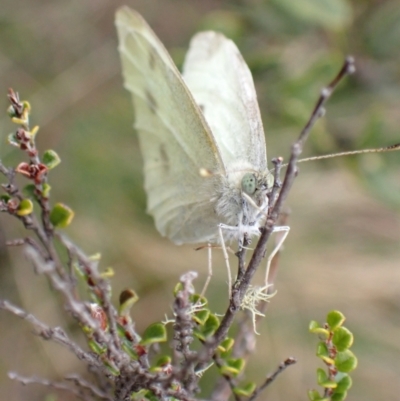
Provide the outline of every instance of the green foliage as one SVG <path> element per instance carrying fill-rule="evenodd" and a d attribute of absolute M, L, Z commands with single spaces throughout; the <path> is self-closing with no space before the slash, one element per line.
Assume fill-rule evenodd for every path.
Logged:
<path fill-rule="evenodd" d="M 52 169 L 62 162 L 61 161 L 61 160 L 57 153 L 53 150 L 48 150 L 44 152 L 43 157 L 43 162 L 49 170 Z"/>
<path fill-rule="evenodd" d="M 234 387 L 234 393 L 238 395 L 238 396 L 249 397 L 253 392 L 256 388 L 256 384 L 253 382 L 250 382 Z"/>
<path fill-rule="evenodd" d="M 122 291 L 119 298 L 119 315 L 122 316 L 128 316 L 132 307 L 139 299 L 139 297 L 135 291 L 131 289 L 127 289 L 127 290 Z"/>
<path fill-rule="evenodd" d="M 25 216 L 33 212 L 33 204 L 31 200 L 27 199 L 23 199 L 19 204 L 19 205 L 17 209 L 16 214 L 20 216 Z"/>
<path fill-rule="evenodd" d="M 56 203 L 50 213 L 50 220 L 54 227 L 60 228 L 64 228 L 71 224 L 74 214 L 73 210 L 66 205 L 62 203 Z"/>
<path fill-rule="evenodd" d="M 156 343 L 165 342 L 167 341 L 167 332 L 165 327 L 166 326 L 161 323 L 153 323 L 145 329 L 140 342 L 141 345 L 145 346 Z"/>
<path fill-rule="evenodd" d="M 328 325 L 332 330 L 337 328 L 343 325 L 345 319 L 344 315 L 340 312 L 335 310 L 336 311 L 331 311 L 327 316 L 327 323 Z"/>
<path fill-rule="evenodd" d="M 219 320 L 217 316 L 211 313 L 209 313 L 208 317 L 204 324 L 205 325 L 199 326 L 194 330 L 194 335 L 201 340 L 204 341 L 213 334 L 214 334 L 217 329 L 219 326 Z"/>
<path fill-rule="evenodd" d="M 237 376 L 241 373 L 245 366 L 245 360 L 242 358 L 228 358 L 224 360 L 224 365 L 221 366 L 220 369 L 221 374 L 223 375 L 236 377 Z"/>
<path fill-rule="evenodd" d="M 327 372 L 321 368 L 317 368 L 317 383 L 324 388 L 324 393 L 322 397 L 317 390 L 310 390 L 308 394 L 310 401 L 317 401 L 327 400 L 336 401 L 341 401 L 345 399 L 348 391 L 352 384 L 352 380 L 348 374 L 357 367 L 357 359 L 353 353 L 348 349 L 352 346 L 354 338 L 350 330 L 343 326 L 345 319 L 344 315 L 340 312 L 335 310 L 328 313 L 325 324 L 321 325 L 315 321 L 311 321 L 309 327 L 309 331 L 320 336 L 324 339 L 318 343 L 317 350 L 317 355 L 324 363 L 327 367 Z"/>

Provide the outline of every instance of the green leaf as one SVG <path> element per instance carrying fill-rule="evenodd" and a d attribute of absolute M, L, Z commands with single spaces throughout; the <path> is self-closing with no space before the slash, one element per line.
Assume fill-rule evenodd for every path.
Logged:
<path fill-rule="evenodd" d="M 311 401 L 330 401 L 328 397 L 322 397 L 319 393 L 318 391 L 314 390 L 309 390 L 308 392 L 308 396 L 310 400 Z"/>
<path fill-rule="evenodd" d="M 125 316 L 129 314 L 130 312 L 131 307 L 139 300 L 139 297 L 135 291 L 131 289 L 127 289 L 123 291 L 122 291 L 119 297 L 119 316 Z"/>
<path fill-rule="evenodd" d="M 219 326 L 219 320 L 217 316 L 213 314 L 210 313 L 208 318 L 201 330 L 201 332 L 205 339 L 210 336 L 213 335 Z"/>
<path fill-rule="evenodd" d="M 320 326 L 320 325 L 317 321 L 313 320 L 312 320 L 309 325 L 309 331 L 312 333 L 325 336 L 324 337 L 324 338 L 328 338 L 330 333 L 329 332 L 328 330 Z"/>
<path fill-rule="evenodd" d="M 48 183 L 44 183 L 43 185 L 42 183 L 42 196 L 46 198 L 48 198 L 50 193 L 51 187 Z"/>
<path fill-rule="evenodd" d="M 61 203 L 57 203 L 53 208 L 50 213 L 50 220 L 53 225 L 58 228 L 63 228 L 68 226 L 71 222 L 74 216 L 74 213 L 72 209 L 71 209 L 67 206 Z"/>
<path fill-rule="evenodd" d="M 0 200 L 4 202 L 6 205 L 7 203 L 11 198 L 8 194 L 4 194 L 0 196 Z"/>
<path fill-rule="evenodd" d="M 132 392 L 130 395 L 130 399 L 133 401 L 137 401 L 138 400 L 143 401 L 141 400 L 146 400 L 146 397 L 148 390 L 144 389 L 142 389 L 136 392 Z"/>
<path fill-rule="evenodd" d="M 339 327 L 333 331 L 332 343 L 333 343 L 339 352 L 344 351 L 352 346 L 354 338 L 353 334 L 346 328 L 344 327 Z"/>
<path fill-rule="evenodd" d="M 60 164 L 61 160 L 57 153 L 53 150 L 48 150 L 44 152 L 42 160 L 43 163 L 49 170 L 54 168 L 55 167 L 59 164 Z"/>
<path fill-rule="evenodd" d="M 256 384 L 253 382 L 248 382 L 248 383 L 235 387 L 234 386 L 233 392 L 238 395 L 240 396 L 249 397 L 253 392 L 256 388 Z"/>
<path fill-rule="evenodd" d="M 191 294 L 190 300 L 193 304 L 197 304 L 202 306 L 204 307 L 208 304 L 208 300 L 203 296 L 200 296 L 200 294 L 193 294 L 192 296 Z"/>
<path fill-rule="evenodd" d="M 334 392 L 331 397 L 330 400 L 333 401 L 343 401 L 347 396 L 347 392 L 339 393 Z"/>
<path fill-rule="evenodd" d="M 243 358 L 239 358 L 235 359 L 236 358 L 231 358 L 226 360 L 225 361 L 225 365 L 223 365 L 220 369 L 221 374 L 229 376 L 237 376 L 243 369 L 245 365 L 245 361 Z"/>
<path fill-rule="evenodd" d="M 155 366 L 150 369 L 152 373 L 153 372 L 162 372 L 164 368 L 171 364 L 172 359 L 171 358 L 171 357 L 167 355 L 163 355 L 165 356 L 160 357 L 156 363 Z"/>
<path fill-rule="evenodd" d="M 329 364 L 334 364 L 334 360 L 329 356 L 329 351 L 327 346 L 326 343 L 321 341 L 322 342 L 319 342 L 317 346 L 317 350 L 316 355 L 320 358 L 325 362 Z"/>
<path fill-rule="evenodd" d="M 37 190 L 36 186 L 33 184 L 28 184 L 23 188 L 23 192 L 25 196 L 33 199 L 37 200 L 36 190 Z M 43 197 L 48 198 L 50 193 L 51 187 L 49 184 L 45 183 L 43 184 L 42 185 L 42 191 L 41 193 Z"/>
<path fill-rule="evenodd" d="M 353 353 L 349 350 L 346 350 L 342 352 L 338 352 L 338 353 L 335 358 L 334 362 L 337 369 L 341 372 L 347 373 L 355 369 L 356 368 L 358 363 L 357 359 Z"/>
<path fill-rule="evenodd" d="M 335 388 L 337 387 L 337 383 L 334 381 L 329 379 L 328 375 L 327 374 L 323 369 L 319 368 L 317 370 L 317 381 L 319 385 L 325 388 Z"/>
<path fill-rule="evenodd" d="M 219 326 L 219 320 L 214 314 L 210 313 L 204 325 L 199 327 L 195 328 L 193 332 L 196 337 L 203 341 L 205 341 L 209 336 L 213 335 Z"/>
<path fill-rule="evenodd" d="M 325 371 L 324 369 L 318 368 L 317 371 L 317 380 L 318 384 L 320 384 L 326 382 L 328 380 L 328 376 Z"/>
<path fill-rule="evenodd" d="M 95 354 L 100 355 L 104 354 L 106 351 L 106 347 L 102 345 L 100 345 L 95 341 L 91 339 L 89 339 L 88 342 L 88 344 L 90 348 Z"/>
<path fill-rule="evenodd" d="M 174 297 L 176 297 L 176 296 L 180 290 L 181 291 L 183 288 L 183 284 L 180 282 L 178 282 L 175 286 L 173 292 Z"/>
<path fill-rule="evenodd" d="M 119 376 L 120 374 L 120 372 L 118 368 L 112 362 L 108 360 L 104 360 L 104 364 L 108 369 L 111 374 L 115 376 Z"/>
<path fill-rule="evenodd" d="M 317 321 L 313 320 L 309 323 L 309 331 L 312 332 L 317 329 L 319 329 L 321 327 L 319 323 Z"/>
<path fill-rule="evenodd" d="M 229 351 L 232 347 L 234 343 L 234 339 L 229 337 L 225 338 L 221 343 L 220 345 L 219 343 L 218 349 L 220 352 L 225 353 Z"/>
<path fill-rule="evenodd" d="M 203 309 L 193 314 L 193 318 L 196 322 L 197 323 L 202 326 L 205 324 L 210 314 L 210 310 L 208 309 Z"/>
<path fill-rule="evenodd" d="M 171 358 L 170 356 L 166 355 L 164 355 L 159 358 L 156 363 L 156 366 L 161 367 L 165 366 L 166 365 L 171 364 L 172 359 Z"/>
<path fill-rule="evenodd" d="M 329 312 L 327 316 L 327 322 L 331 330 L 333 330 L 339 327 L 343 324 L 345 320 L 345 317 L 341 312 L 334 310 L 330 312 Z"/>
<path fill-rule="evenodd" d="M 132 345 L 124 336 L 125 334 L 124 331 L 122 335 L 120 334 L 120 336 L 122 340 L 122 348 L 127 355 L 133 360 L 137 360 L 138 358 L 138 356 L 134 349 L 133 350 Z M 119 333 L 120 333 L 122 332 L 121 327 L 120 325 L 118 328 Z"/>
<path fill-rule="evenodd" d="M 8 143 L 11 145 L 19 148 L 20 146 L 20 144 L 15 134 L 16 133 L 10 133 L 7 138 Z"/>
<path fill-rule="evenodd" d="M 154 323 L 147 327 L 140 342 L 141 345 L 149 345 L 154 343 L 165 342 L 167 341 L 167 334 L 165 326 L 161 323 Z"/>
<path fill-rule="evenodd" d="M 31 214 L 33 211 L 33 204 L 31 200 L 29 199 L 23 199 L 19 204 L 16 213 L 19 216 L 25 216 Z"/>
<path fill-rule="evenodd" d="M 352 385 L 352 381 L 351 377 L 346 374 L 340 373 L 336 375 L 338 376 L 341 375 L 345 375 L 338 381 L 337 379 L 337 384 L 338 384 L 335 390 L 335 393 L 342 393 L 346 392 L 350 389 Z"/>

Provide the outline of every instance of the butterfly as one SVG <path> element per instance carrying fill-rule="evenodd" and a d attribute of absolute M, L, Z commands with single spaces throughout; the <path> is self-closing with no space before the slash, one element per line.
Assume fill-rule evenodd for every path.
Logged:
<path fill-rule="evenodd" d="M 176 243 L 213 243 L 257 235 L 264 220 L 268 202 L 267 194 L 271 189 L 273 178 L 267 167 L 266 143 L 252 74 L 235 44 L 220 33 L 210 31 L 198 33 L 192 38 L 181 75 L 164 46 L 140 14 L 125 6 L 117 11 L 116 22 L 125 88 L 132 94 L 135 117 L 134 129 L 138 132 L 140 146 L 144 161 L 145 188 L 147 195 L 147 210 L 154 218 L 158 231 Z"/>

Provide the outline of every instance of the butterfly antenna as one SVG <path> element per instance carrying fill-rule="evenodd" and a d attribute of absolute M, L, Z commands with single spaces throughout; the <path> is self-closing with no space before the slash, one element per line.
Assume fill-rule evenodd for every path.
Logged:
<path fill-rule="evenodd" d="M 399 143 L 385 147 L 368 149 L 348 151 L 331 154 L 316 156 L 300 159 L 299 158 L 298 163 L 308 162 L 312 161 L 342 157 L 361 154 L 374 153 L 379 153 L 395 151 L 400 151 L 400 143 Z M 283 163 L 282 167 L 286 167 L 288 165 Z"/>

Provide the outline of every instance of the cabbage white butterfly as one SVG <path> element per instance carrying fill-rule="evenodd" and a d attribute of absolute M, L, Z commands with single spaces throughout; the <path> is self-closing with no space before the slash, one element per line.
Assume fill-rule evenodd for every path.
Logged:
<path fill-rule="evenodd" d="M 137 131 L 144 162 L 145 188 L 148 196 L 147 209 L 154 218 L 158 231 L 178 244 L 184 243 L 219 242 L 219 229 L 222 225 L 223 239 L 242 238 L 244 234 L 251 236 L 258 234 L 268 202 L 267 193 L 271 187 L 273 179 L 267 168 L 266 144 L 254 85 L 251 73 L 235 44 L 221 34 L 214 32 L 203 32 L 194 36 L 185 59 L 182 77 L 162 43 L 140 15 L 126 6 L 117 11 L 116 22 L 125 88 L 132 94 L 135 116 L 134 126 Z"/>

